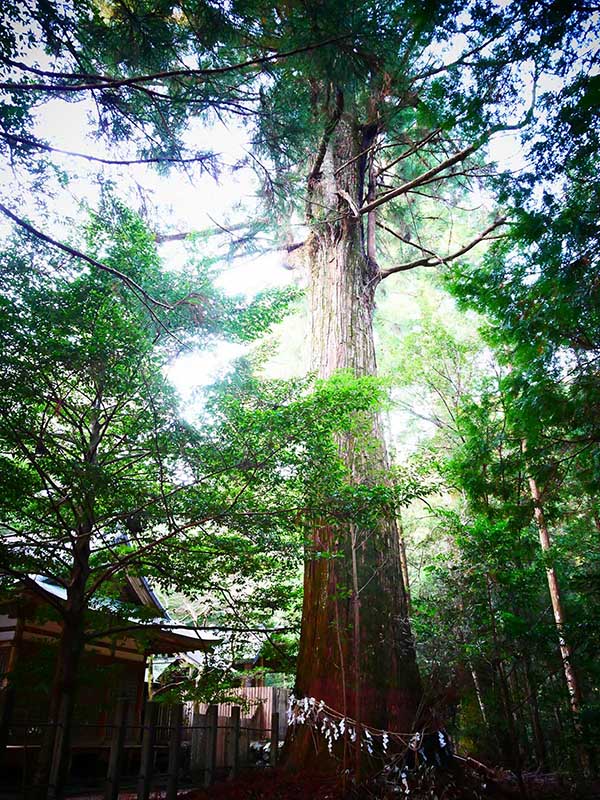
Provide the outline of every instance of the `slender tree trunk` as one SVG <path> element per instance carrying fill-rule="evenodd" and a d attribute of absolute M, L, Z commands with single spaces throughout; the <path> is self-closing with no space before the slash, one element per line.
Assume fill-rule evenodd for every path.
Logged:
<path fill-rule="evenodd" d="M 315 525 L 306 558 L 302 625 L 296 689 L 302 696 L 312 696 L 366 724 L 402 732 L 413 731 L 421 696 L 420 684 L 407 614 L 407 597 L 402 577 L 398 531 L 392 514 L 373 530 Z M 359 155 L 373 140 L 376 130 L 359 127 L 350 114 L 341 113 L 341 98 L 332 116 L 333 134 L 325 138 L 309 180 L 309 204 L 307 211 L 311 232 L 307 246 L 309 263 L 313 369 L 323 378 L 342 368 L 360 376 L 376 374 L 373 320 L 376 266 L 367 250 L 366 234 L 355 211 L 363 201 L 366 161 Z M 380 418 L 373 416 L 363 444 L 349 436 L 339 437 L 340 453 L 355 484 L 368 484 L 380 481 L 388 463 Z M 314 735 L 298 731 L 288 750 L 288 763 L 297 768 L 314 760 Z M 352 665 L 344 678 L 339 664 Z M 325 552 L 339 557 L 321 557 Z"/>
<path fill-rule="evenodd" d="M 486 728 L 489 728 L 488 718 L 484 701 L 481 685 L 478 674 L 476 670 L 470 661 L 467 661 L 475 689 L 476 696 L 483 722 Z"/>
<path fill-rule="evenodd" d="M 34 778 L 35 798 L 62 798 L 68 774 L 71 738 L 80 666 L 85 644 L 85 621 L 87 606 L 86 587 L 90 574 L 91 537 L 94 526 L 94 510 L 95 494 L 93 480 L 90 480 L 89 488 L 78 510 L 78 522 L 76 530 L 70 533 L 72 544 L 72 560 L 54 677 L 52 686 L 48 724 L 44 735 Z M 82 454 L 85 467 L 96 463 L 101 434 L 98 412 L 102 391 L 98 389 L 93 409 L 87 450 Z"/>
<path fill-rule="evenodd" d="M 397 519 L 398 530 L 400 563 L 402 575 L 407 601 L 407 610 L 409 617 L 411 613 L 411 596 L 406 547 L 402 522 L 401 518 L 399 515 Z"/>
<path fill-rule="evenodd" d="M 486 710 L 483 693 L 478 674 L 473 663 L 470 658 L 467 657 L 466 662 L 472 678 L 475 690 L 476 696 L 482 719 L 486 728 L 489 728 L 488 716 Z M 461 615 L 464 616 L 465 612 L 463 598 L 459 594 L 458 599 L 458 605 Z M 465 638 L 461 637 L 464 644 L 468 641 Z"/>
<path fill-rule="evenodd" d="M 523 664 L 523 674 L 527 700 L 527 704 L 530 710 L 533 736 L 538 768 L 543 770 L 546 766 L 547 758 L 546 748 L 542 725 L 539 712 L 537 693 L 532 684 L 530 662 L 529 656 L 525 656 Z"/>
<path fill-rule="evenodd" d="M 552 564 L 547 564 L 546 570 L 548 585 L 557 632 L 564 673 L 570 700 L 571 709 L 575 717 L 579 714 L 581 701 L 581 692 L 578 679 L 572 663 L 572 649 L 566 638 L 565 627 L 566 619 L 556 570 Z M 529 482 L 530 491 L 534 504 L 534 516 L 538 529 L 541 548 L 544 553 L 548 553 L 551 548 L 551 542 L 541 503 L 541 497 L 537 483 L 534 478 L 530 477 Z"/>
<path fill-rule="evenodd" d="M 523 762 L 515 716 L 512 707 L 512 703 L 508 681 L 501 653 L 496 621 L 496 615 L 493 600 L 491 579 L 486 575 L 488 607 L 489 611 L 494 652 L 494 665 L 497 675 L 501 701 L 508 735 L 508 739 L 505 738 L 505 744 L 508 756 L 512 763 L 517 779 L 520 794 L 524 799 L 527 795 L 523 777 Z"/>
<path fill-rule="evenodd" d="M 566 637 L 565 628 L 566 618 L 557 575 L 553 564 L 547 562 L 546 571 L 549 590 L 558 637 L 559 647 L 574 725 L 578 741 L 578 758 L 581 766 L 585 773 L 589 772 L 589 758 L 582 741 L 583 734 L 579 717 L 582 697 L 578 678 L 573 663 L 571 646 Z M 541 501 L 541 495 L 535 478 L 529 477 L 528 481 L 531 495 L 534 505 L 534 515 L 538 530 L 541 548 L 544 553 L 549 553 L 551 546 L 550 537 Z"/>

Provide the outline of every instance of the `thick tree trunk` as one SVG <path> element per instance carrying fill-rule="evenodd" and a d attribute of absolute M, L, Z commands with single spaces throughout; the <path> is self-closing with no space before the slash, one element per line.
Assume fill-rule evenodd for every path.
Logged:
<path fill-rule="evenodd" d="M 361 530 L 353 526 L 316 526 L 312 532 L 312 547 L 308 549 L 305 570 L 303 617 L 296 687 L 300 695 L 314 697 L 363 724 L 404 732 L 414 731 L 421 697 L 420 683 L 407 615 L 407 598 L 402 576 L 398 531 L 394 517 L 382 519 L 376 530 Z M 366 161 L 360 155 L 375 134 L 357 126 L 349 116 L 341 115 L 332 137 L 322 145 L 321 159 L 310 176 L 308 218 L 312 231 L 307 245 L 309 262 L 313 368 L 322 378 L 344 368 L 359 376 L 376 374 L 373 328 L 374 290 L 379 277 L 356 210 L 362 203 Z M 380 418 L 373 416 L 364 443 L 347 436 L 340 438 L 340 453 L 355 484 L 370 484 L 381 481 L 388 463 Z M 297 767 L 314 758 L 314 742 L 320 735 L 299 731 L 288 749 L 288 760 Z"/>

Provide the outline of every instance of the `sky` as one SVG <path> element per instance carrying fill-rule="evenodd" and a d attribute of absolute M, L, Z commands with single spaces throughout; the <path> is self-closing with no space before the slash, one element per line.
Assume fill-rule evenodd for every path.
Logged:
<path fill-rule="evenodd" d="M 247 167 L 223 173 L 220 181 L 196 169 L 192 175 L 175 169 L 162 176 L 148 165 L 134 165 L 126 167 L 101 166 L 103 177 L 113 179 L 121 196 L 129 197 L 134 208 L 143 196 L 160 234 L 197 231 L 217 225 L 227 227 L 241 205 L 253 206 L 256 202 L 254 174 Z M 54 147 L 114 159 L 117 155 L 91 136 L 88 117 L 93 111 L 88 101 L 72 103 L 55 100 L 43 105 L 37 115 L 35 133 Z M 193 416 L 194 388 L 214 382 L 248 347 L 243 345 L 221 342 L 211 350 L 183 354 L 172 363 L 167 372 L 182 398 L 187 416 Z M 75 164 L 79 170 L 66 186 L 47 186 L 47 193 L 53 193 L 53 206 L 58 222 L 53 222 L 53 234 L 58 240 L 69 241 L 71 226 L 79 214 L 82 203 L 94 207 L 99 200 L 98 165 L 68 156 L 55 157 L 56 163 L 72 172 Z M 250 297 L 263 289 L 290 284 L 290 271 L 283 267 L 283 252 L 269 252 L 257 258 L 239 259 L 231 264 L 224 263 L 222 275 L 217 281 L 226 292 Z M 228 165 L 238 162 L 246 156 L 245 141 L 248 133 L 243 129 L 220 125 L 210 128 L 195 121 L 187 132 L 184 144 L 194 151 L 216 151 Z M 181 269 L 186 259 L 186 245 L 181 242 L 166 242 L 158 247 L 167 269 Z M 49 221 L 41 217 L 33 196 L 11 199 L 11 208 L 47 229 Z M 6 186 L 15 181 L 11 170 L 5 166 L 0 173 L 0 178 Z M 0 233 L 8 234 L 11 228 L 9 221 L 0 220 Z M 123 148 L 119 148 L 118 158 L 128 157 Z"/>

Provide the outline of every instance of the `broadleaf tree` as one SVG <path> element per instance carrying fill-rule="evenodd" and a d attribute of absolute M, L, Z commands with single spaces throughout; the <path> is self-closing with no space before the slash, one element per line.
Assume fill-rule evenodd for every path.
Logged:
<path fill-rule="evenodd" d="M 351 428 L 380 401 L 381 391 L 372 381 L 341 375 L 326 384 L 277 382 L 261 385 L 245 369 L 222 387 L 205 411 L 203 425 L 185 422 L 163 369 L 185 343 L 206 347 L 222 335 L 244 340 L 260 335 L 285 309 L 285 297 L 263 297 L 249 303 L 217 292 L 202 265 L 191 260 L 182 282 L 194 271 L 195 295 L 184 307 L 149 314 L 144 298 L 124 287 L 109 271 L 83 267 L 76 257 L 63 258 L 31 236 L 20 235 L 7 245 L 3 254 L 1 335 L 3 349 L 0 448 L 5 487 L 1 503 L 0 580 L 4 597 L 24 587 L 48 601 L 61 628 L 54 672 L 48 688 L 48 720 L 35 780 L 40 793 L 47 791 L 51 757 L 58 768 L 52 791 L 63 791 L 73 715 L 85 646 L 99 638 L 150 635 L 159 622 L 118 600 L 125 575 L 145 577 L 171 591 L 194 592 L 213 587 L 216 581 L 286 581 L 296 571 L 304 520 L 331 507 L 331 498 L 348 493 L 346 472 L 339 460 L 333 434 Z M 177 273 L 163 274 L 153 239 L 138 216 L 107 198 L 101 217 L 95 215 L 84 232 L 90 251 L 101 248 L 104 265 L 127 272 L 145 292 L 159 292 L 163 299 L 181 295 Z M 65 600 L 50 597 L 35 576 L 60 586 Z M 361 506 L 349 496 L 341 513 L 357 517 Z"/>

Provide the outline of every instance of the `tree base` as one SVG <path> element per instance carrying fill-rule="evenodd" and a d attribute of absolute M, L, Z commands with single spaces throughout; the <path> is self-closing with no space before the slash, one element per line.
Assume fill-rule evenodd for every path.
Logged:
<path fill-rule="evenodd" d="M 422 774 L 419 781 L 414 774 L 409 781 L 410 790 L 407 795 L 402 783 L 384 781 L 374 778 L 356 786 L 342 776 L 328 776 L 316 770 L 304 770 L 296 773 L 282 767 L 272 770 L 254 770 L 246 772 L 234 781 L 214 785 L 205 790 L 189 792 L 185 800 L 399 800 L 432 800 L 436 798 L 448 800 L 509 800 L 521 797 L 517 782 L 507 774 L 495 779 L 486 778 L 473 769 L 457 763 L 455 769 Z M 593 783 L 577 786 L 556 775 L 540 775 L 535 773 L 524 776 L 528 800 L 593 800 L 600 796 L 600 784 Z"/>

